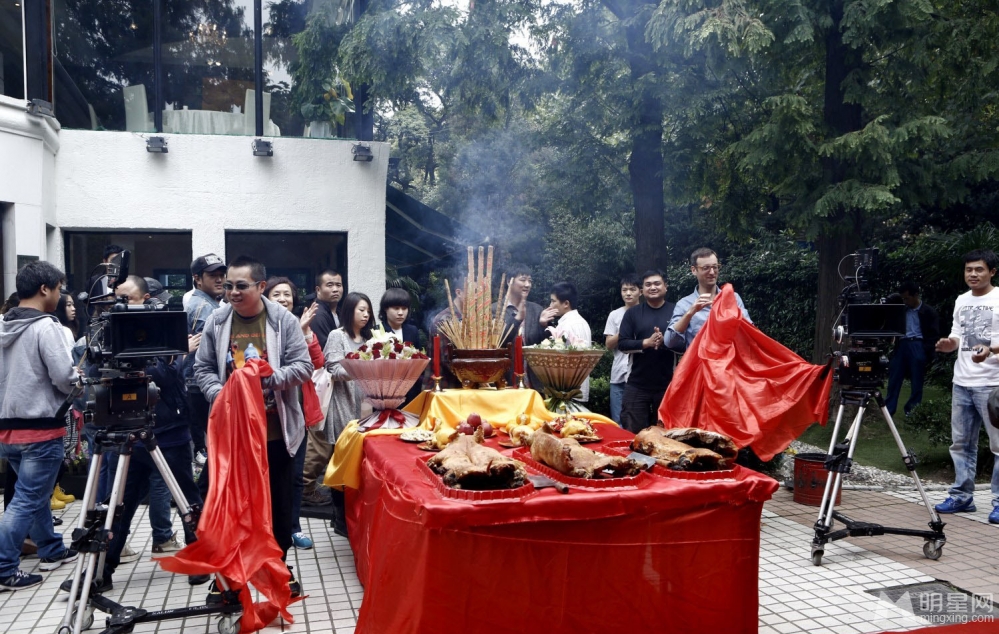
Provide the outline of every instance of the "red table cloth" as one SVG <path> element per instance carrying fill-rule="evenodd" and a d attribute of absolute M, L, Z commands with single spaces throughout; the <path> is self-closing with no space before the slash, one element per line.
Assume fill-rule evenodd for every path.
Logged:
<path fill-rule="evenodd" d="M 779 486 L 773 479 L 739 467 L 732 480 L 698 481 L 649 477 L 649 485 L 639 489 L 594 491 L 574 488 L 567 495 L 543 488 L 522 502 L 469 503 L 443 498 L 416 461 L 429 455 L 391 436 L 369 437 L 365 443 L 360 488 L 347 490 L 349 533 L 359 578 L 365 591 L 356 631 L 370 633 L 405 632 L 466 633 L 530 632 L 557 633 L 650 631 L 663 632 L 757 632 L 758 564 L 762 505 Z M 629 432 L 608 425 L 598 428 L 605 442 L 632 438 Z"/>

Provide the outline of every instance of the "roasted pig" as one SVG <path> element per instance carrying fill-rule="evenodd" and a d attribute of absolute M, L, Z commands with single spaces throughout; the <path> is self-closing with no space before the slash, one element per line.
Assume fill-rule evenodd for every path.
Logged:
<path fill-rule="evenodd" d="M 561 439 L 549 432 L 550 428 L 546 426 L 534 433 L 529 440 L 533 459 L 567 476 L 581 478 L 620 477 L 637 475 L 641 467 L 633 460 L 620 456 L 612 456 L 596 452 L 583 447 L 575 440 L 571 438 Z"/>
<path fill-rule="evenodd" d="M 729 469 L 738 456 L 738 448 L 730 437 L 716 432 L 695 428 L 675 428 L 663 430 L 665 436 L 695 448 L 707 449 L 721 456 L 720 469 Z"/>
<path fill-rule="evenodd" d="M 663 428 L 655 426 L 642 430 L 632 441 L 631 448 L 635 451 L 655 458 L 658 464 L 668 469 L 679 471 L 709 471 L 727 468 L 722 466 L 722 456 L 707 449 L 695 448 L 666 436 Z"/>
<path fill-rule="evenodd" d="M 522 463 L 504 456 L 497 451 L 480 444 L 482 440 L 481 430 L 477 430 L 474 436 L 462 435 L 455 439 L 437 454 L 428 460 L 427 464 L 434 473 L 441 475 L 444 483 L 453 488 L 469 490 L 489 490 L 517 488 L 524 485 L 528 475 Z"/>

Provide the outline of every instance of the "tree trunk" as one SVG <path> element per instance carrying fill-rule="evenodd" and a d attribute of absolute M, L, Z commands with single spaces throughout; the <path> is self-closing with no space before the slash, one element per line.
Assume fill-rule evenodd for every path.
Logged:
<path fill-rule="evenodd" d="M 646 41 L 644 35 L 645 22 L 637 19 L 627 30 L 631 78 L 633 86 L 642 86 L 639 100 L 640 108 L 632 128 L 632 148 L 628 168 L 635 212 L 634 228 L 636 245 L 635 267 L 639 273 L 649 269 L 664 268 L 665 261 L 664 200 L 662 138 L 662 104 L 649 85 L 655 83 L 646 76 L 656 74 L 652 47 Z"/>
<path fill-rule="evenodd" d="M 858 234 L 862 227 L 861 216 L 854 210 L 845 209 L 829 220 L 821 231 L 817 241 L 819 259 L 816 327 L 813 351 L 813 362 L 820 363 L 833 344 L 832 331 L 838 310 L 838 297 L 843 285 L 839 275 L 838 266 L 843 257 L 852 252 L 859 242 Z M 861 67 L 862 60 L 856 50 L 844 44 L 840 25 L 843 15 L 844 0 L 835 0 L 830 8 L 831 25 L 826 33 L 824 110 L 823 119 L 831 137 L 861 129 L 862 123 L 862 111 L 859 104 L 846 103 L 843 84 L 850 72 Z M 826 158 L 823 162 L 824 180 L 828 187 L 843 181 L 847 176 L 848 166 L 839 161 Z"/>

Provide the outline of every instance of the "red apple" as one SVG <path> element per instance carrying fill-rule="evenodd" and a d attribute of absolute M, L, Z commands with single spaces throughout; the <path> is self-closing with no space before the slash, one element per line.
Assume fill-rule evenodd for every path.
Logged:
<path fill-rule="evenodd" d="M 474 429 L 479 427 L 483 422 L 481 417 L 476 413 L 472 413 L 468 415 L 466 422 Z"/>
<path fill-rule="evenodd" d="M 467 435 L 472 435 L 474 432 L 474 428 L 466 422 L 462 422 L 457 426 L 457 430 L 460 434 Z"/>
<path fill-rule="evenodd" d="M 491 424 L 485 421 L 482 421 L 481 428 L 483 432 L 483 436 L 486 438 L 493 436 L 494 432 L 493 428 Z"/>

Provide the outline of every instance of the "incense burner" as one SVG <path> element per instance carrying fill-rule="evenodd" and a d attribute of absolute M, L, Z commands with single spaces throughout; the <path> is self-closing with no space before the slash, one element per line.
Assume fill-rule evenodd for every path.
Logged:
<path fill-rule="evenodd" d="M 509 348 L 488 349 L 466 349 L 450 347 L 450 367 L 452 372 L 462 383 L 464 389 L 488 387 L 492 383 L 499 389 L 506 388 L 506 375 L 510 367 L 511 361 Z"/>

